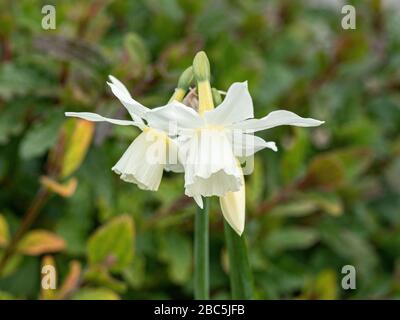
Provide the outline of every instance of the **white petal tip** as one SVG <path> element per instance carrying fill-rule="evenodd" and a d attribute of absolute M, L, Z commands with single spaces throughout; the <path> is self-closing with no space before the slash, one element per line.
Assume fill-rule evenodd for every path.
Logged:
<path fill-rule="evenodd" d="M 315 120 L 317 119 L 311 119 L 314 120 L 312 124 L 312 126 L 319 126 L 325 123 L 325 121 Z"/>
<path fill-rule="evenodd" d="M 230 222 L 229 224 L 229 220 L 228 223 L 230 226 L 235 232 L 238 236 L 242 236 L 242 235 L 244 231 L 244 226 L 238 227 L 233 226 Z"/>
<path fill-rule="evenodd" d="M 200 196 L 193 196 L 193 198 L 197 205 L 202 209 L 204 208 L 203 203 L 202 197 Z"/>

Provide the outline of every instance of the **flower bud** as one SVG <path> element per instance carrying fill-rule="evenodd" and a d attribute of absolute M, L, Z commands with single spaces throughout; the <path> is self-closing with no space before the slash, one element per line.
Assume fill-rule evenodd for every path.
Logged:
<path fill-rule="evenodd" d="M 210 79 L 210 65 L 207 56 L 204 51 L 199 51 L 196 55 L 193 61 L 193 70 L 196 81 L 200 82 L 203 81 L 209 81 Z"/>
<path fill-rule="evenodd" d="M 182 73 L 178 81 L 177 89 L 178 88 L 182 89 L 185 91 L 187 91 L 191 84 L 193 80 L 193 68 L 194 67 L 190 66 Z"/>
<path fill-rule="evenodd" d="M 222 103 L 222 98 L 220 93 L 216 88 L 212 88 L 212 94 L 214 105 L 216 106 Z"/>

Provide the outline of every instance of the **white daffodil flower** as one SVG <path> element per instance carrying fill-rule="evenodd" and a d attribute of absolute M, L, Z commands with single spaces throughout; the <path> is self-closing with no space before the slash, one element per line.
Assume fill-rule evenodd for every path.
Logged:
<path fill-rule="evenodd" d="M 145 112 L 143 116 L 148 122 L 165 131 L 172 122 L 176 124 L 178 133 L 183 139 L 179 146 L 179 154 L 185 170 L 185 194 L 194 197 L 199 206 L 202 206 L 201 197 L 218 196 L 224 216 L 233 229 L 240 235 L 244 230 L 245 212 L 245 191 L 243 174 L 238 161 L 237 157 L 247 157 L 262 149 L 267 148 L 278 151 L 274 142 L 268 142 L 259 137 L 253 136 L 255 132 L 283 125 L 290 125 L 304 127 L 318 126 L 325 122 L 309 118 L 303 118 L 292 112 L 284 110 L 274 111 L 260 119 L 254 119 L 253 103 L 246 82 L 232 84 L 227 93 L 223 102 L 214 109 L 205 112 L 202 116 L 192 109 L 181 104 L 169 105 Z"/>
<path fill-rule="evenodd" d="M 142 119 L 143 115 L 150 110 L 133 99 L 124 85 L 118 80 L 111 75 L 108 83 L 112 91 L 115 95 L 126 108 L 131 116 L 133 120 L 120 120 L 107 118 L 94 113 L 84 112 L 66 112 L 65 115 L 69 117 L 78 117 L 90 121 L 99 122 L 103 121 L 118 125 L 130 125 L 138 127 L 143 131 L 131 144 L 117 163 L 111 169 L 119 175 L 122 180 L 137 184 L 140 189 L 155 191 L 158 189 L 164 170 L 180 171 L 182 167 L 173 159 L 175 154 L 177 154 L 177 146 L 175 141 L 169 138 L 166 133 L 156 128 L 146 124 Z M 173 108 L 178 102 L 174 101 L 166 106 Z"/>
<path fill-rule="evenodd" d="M 126 108 L 131 116 L 132 120 L 119 120 L 107 118 L 94 113 L 82 112 L 67 112 L 66 116 L 77 117 L 91 121 L 104 121 L 119 125 L 134 125 L 143 131 L 132 143 L 112 169 L 124 181 L 137 184 L 141 189 L 154 191 L 158 189 L 164 170 L 179 172 L 184 171 L 185 185 L 185 194 L 193 198 L 199 206 L 203 207 L 202 197 L 219 196 L 223 215 L 234 230 L 241 236 L 245 223 L 245 187 L 243 173 L 238 159 L 249 157 L 261 149 L 267 148 L 277 151 L 276 143 L 266 141 L 254 135 L 255 132 L 283 125 L 291 125 L 305 127 L 319 126 L 323 121 L 307 118 L 303 118 L 292 112 L 284 110 L 274 111 L 260 119 L 254 119 L 253 103 L 246 82 L 232 84 L 223 102 L 216 108 L 199 113 L 195 110 L 177 101 L 173 101 L 164 106 L 152 109 L 147 108 L 132 98 L 125 86 L 111 75 L 109 85 L 114 94 Z"/>

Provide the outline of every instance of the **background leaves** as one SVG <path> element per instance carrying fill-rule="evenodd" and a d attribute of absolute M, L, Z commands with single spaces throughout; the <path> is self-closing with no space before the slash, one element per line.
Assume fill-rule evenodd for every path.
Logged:
<path fill-rule="evenodd" d="M 126 111 L 113 96 L 106 84 L 107 76 L 113 74 L 124 82 L 137 101 L 153 107 L 165 104 L 172 94 L 180 73 L 189 66 L 196 51 L 205 50 L 211 60 L 212 86 L 225 91 L 232 82 L 247 80 L 254 102 L 256 116 L 260 117 L 277 108 L 285 108 L 303 116 L 326 120 L 323 126 L 311 129 L 280 127 L 259 134 L 269 141 L 276 141 L 279 152 L 262 151 L 255 156 L 255 171 L 247 178 L 247 212 L 246 233 L 256 298 L 346 299 L 399 298 L 400 198 L 400 111 L 400 50 L 400 11 L 396 1 L 352 1 L 357 10 L 357 29 L 342 30 L 340 1 L 204 1 L 184 0 L 168 1 L 150 0 L 128 1 L 95 0 L 56 2 L 57 29 L 45 31 L 41 27 L 43 1 L 9 0 L 0 5 L 0 259 L 41 189 L 48 194 L 37 217 L 19 244 L 21 248 L 9 258 L 0 278 L 0 299 L 123 299 L 192 298 L 193 253 L 192 246 L 194 204 L 182 194 L 183 176 L 166 173 L 157 193 L 146 192 L 122 181 L 110 170 L 138 133 L 138 129 L 64 118 L 64 111 L 97 112 L 105 116 L 127 119 Z M 214 198 L 210 212 L 211 298 L 230 298 L 222 215 Z M 57 290 L 50 294 L 40 289 L 41 264 L 52 261 L 57 271 Z M 341 268 L 348 263 L 357 269 L 357 290 L 341 289 Z"/>

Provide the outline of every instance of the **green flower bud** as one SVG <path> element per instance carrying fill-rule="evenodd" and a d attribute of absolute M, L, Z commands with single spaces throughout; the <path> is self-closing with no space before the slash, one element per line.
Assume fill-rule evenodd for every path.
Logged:
<path fill-rule="evenodd" d="M 216 106 L 222 103 L 222 97 L 220 93 L 216 88 L 212 88 L 212 94 L 214 105 Z"/>
<path fill-rule="evenodd" d="M 177 89 L 178 88 L 182 89 L 186 91 L 187 91 L 191 84 L 193 80 L 193 68 L 194 67 L 190 66 L 182 73 L 178 81 Z"/>
<path fill-rule="evenodd" d="M 207 56 L 204 51 L 199 51 L 196 55 L 193 61 L 193 70 L 196 81 L 200 82 L 201 81 L 209 81 L 210 79 L 210 65 Z"/>

